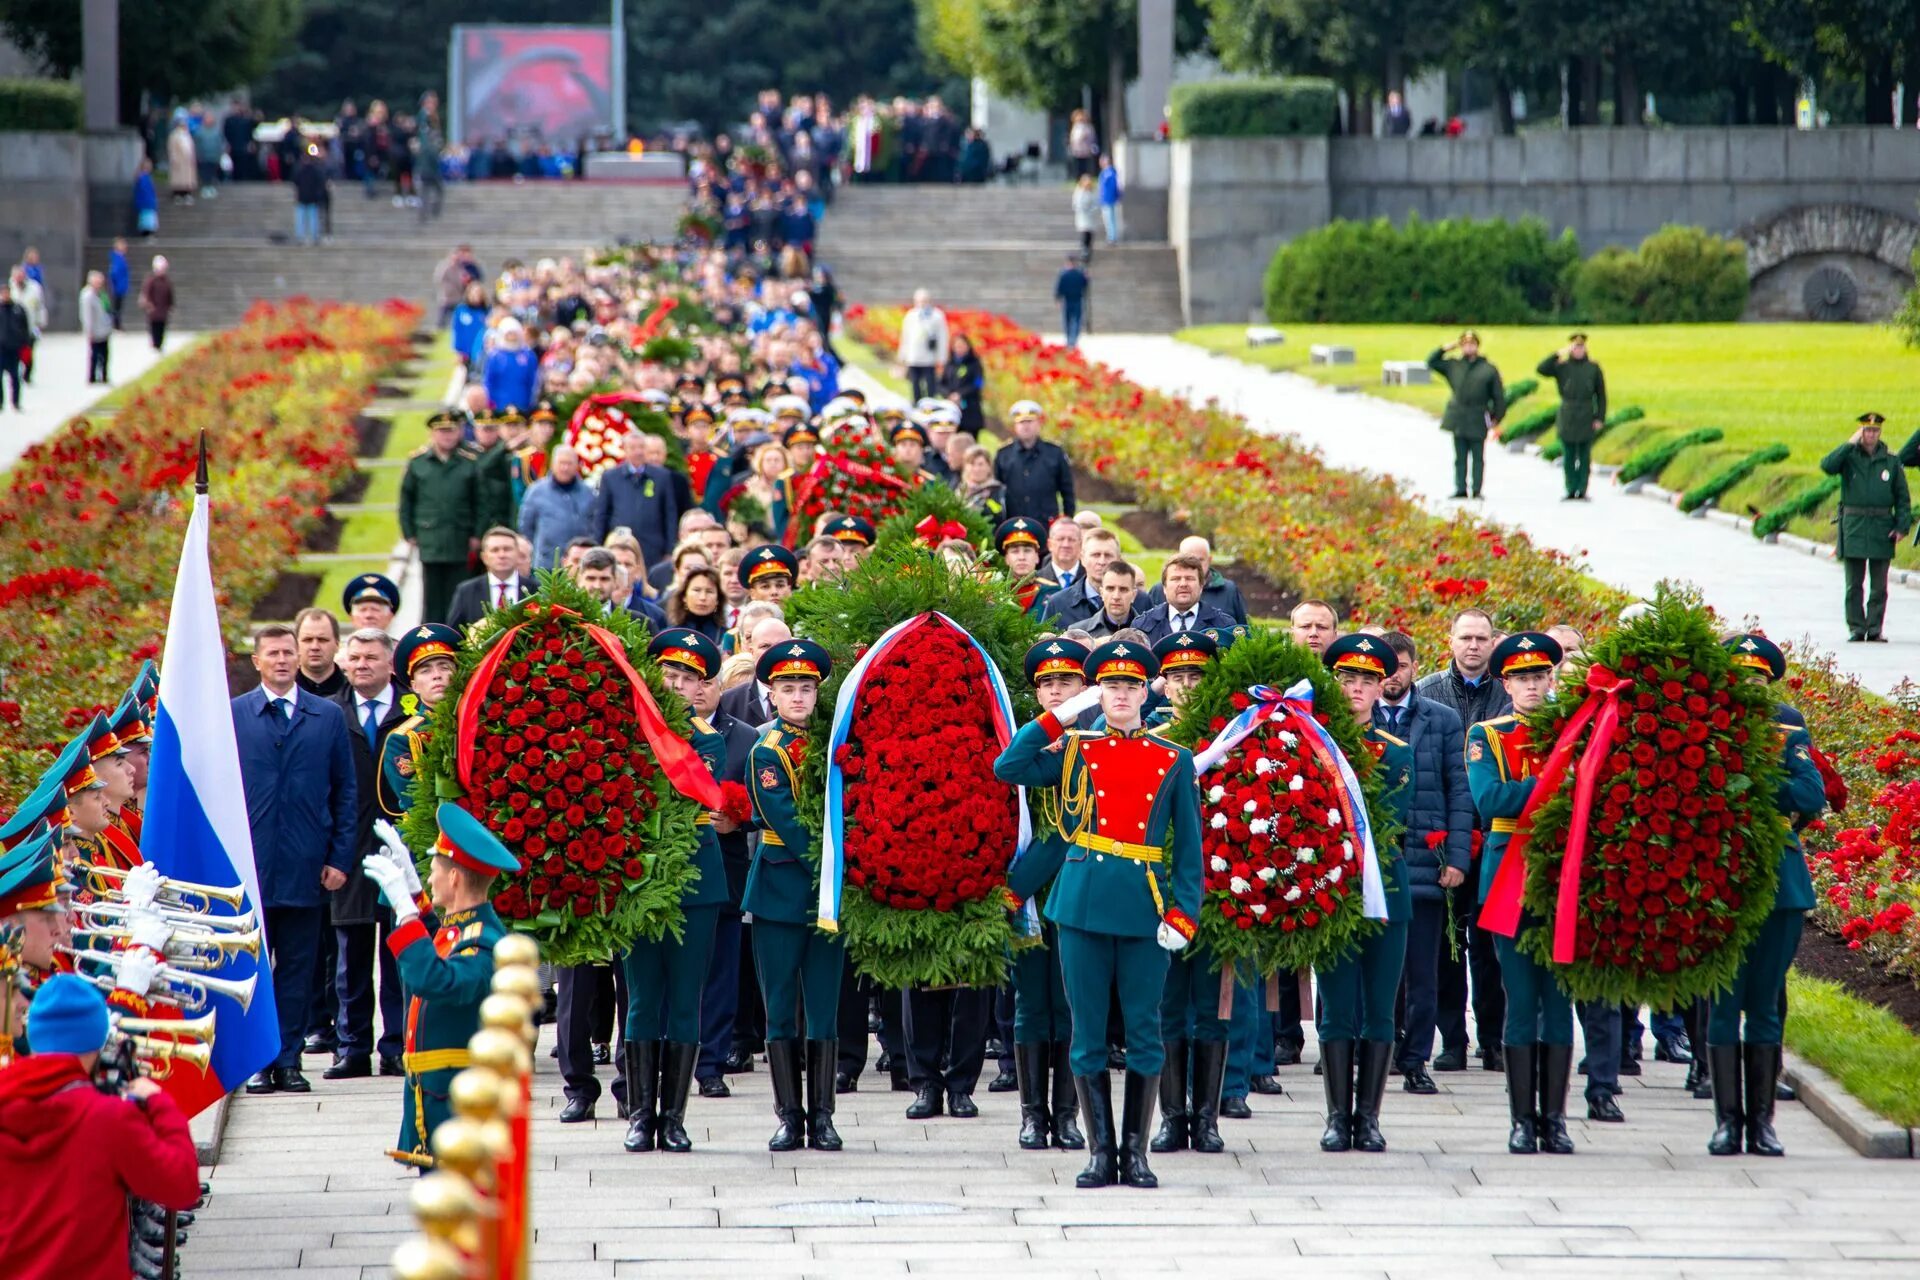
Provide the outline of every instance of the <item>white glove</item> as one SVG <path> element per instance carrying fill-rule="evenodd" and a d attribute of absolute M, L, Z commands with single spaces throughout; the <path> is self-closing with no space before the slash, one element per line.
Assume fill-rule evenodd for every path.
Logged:
<path fill-rule="evenodd" d="M 376 883 L 382 896 L 393 910 L 397 924 L 418 916 L 418 910 L 406 882 L 406 876 L 401 867 L 388 857 L 375 855 L 363 859 L 362 867 L 367 876 Z"/>
<path fill-rule="evenodd" d="M 1070 724 L 1087 710 L 1098 706 L 1100 701 L 1100 692 L 1098 686 L 1090 686 L 1081 692 L 1069 698 L 1052 712 L 1055 719 L 1064 725 Z"/>
<path fill-rule="evenodd" d="M 1185 948 L 1188 944 L 1188 939 L 1170 925 L 1163 922 L 1158 928 L 1156 937 L 1159 946 L 1170 952 L 1177 952 Z"/>
<path fill-rule="evenodd" d="M 152 865 L 144 863 L 133 868 L 122 881 L 121 894 L 128 907 L 145 908 L 152 905 L 164 883 L 164 878 Z"/>
<path fill-rule="evenodd" d="M 384 819 L 376 819 L 372 828 L 386 850 L 386 856 L 402 869 L 406 879 L 406 883 L 410 894 L 417 895 L 422 887 L 412 853 L 393 826 Z"/>
<path fill-rule="evenodd" d="M 163 955 L 174 933 L 173 928 L 157 913 L 144 909 L 139 909 L 129 913 L 126 921 L 132 947 L 138 948 L 143 947 L 158 955 Z"/>
<path fill-rule="evenodd" d="M 117 972 L 115 988 L 145 998 L 161 966 L 160 958 L 152 951 L 136 948 L 123 953 Z"/>

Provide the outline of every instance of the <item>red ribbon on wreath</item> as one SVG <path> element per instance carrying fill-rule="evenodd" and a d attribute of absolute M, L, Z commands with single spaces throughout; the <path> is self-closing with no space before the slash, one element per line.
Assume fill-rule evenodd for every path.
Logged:
<path fill-rule="evenodd" d="M 1588 844 L 1592 803 L 1622 712 L 1621 694 L 1632 688 L 1632 681 L 1596 663 L 1588 671 L 1583 704 L 1563 728 L 1536 777 L 1534 790 L 1519 818 L 1481 912 L 1480 924 L 1494 934 L 1512 937 L 1518 932 L 1525 884 L 1525 853 L 1536 811 L 1556 795 L 1572 761 L 1581 735 L 1591 724 L 1592 733 L 1574 771 L 1575 789 L 1555 907 L 1553 961 L 1560 964 L 1573 963 L 1580 894 L 1580 875 Z"/>
<path fill-rule="evenodd" d="M 912 487 L 908 481 L 893 473 L 829 453 L 818 455 L 807 473 L 794 479 L 790 486 L 789 497 L 790 511 L 802 511 L 818 489 L 827 483 L 836 471 L 859 483 L 878 485 L 896 493 Z M 790 520 L 783 543 L 793 550 L 800 531 L 801 520 Z"/>
<path fill-rule="evenodd" d="M 658 305 L 634 331 L 630 345 L 635 348 L 643 347 L 656 333 L 672 311 L 680 304 L 676 297 L 668 297 Z"/>
<path fill-rule="evenodd" d="M 928 548 L 936 548 L 948 540 L 967 540 L 968 531 L 965 525 L 957 521 L 940 522 L 930 513 L 915 524 L 914 530 L 920 542 Z"/>

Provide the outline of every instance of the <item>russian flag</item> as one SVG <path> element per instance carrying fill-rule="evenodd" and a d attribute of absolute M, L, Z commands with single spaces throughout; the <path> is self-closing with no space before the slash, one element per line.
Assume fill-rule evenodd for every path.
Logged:
<path fill-rule="evenodd" d="M 182 551 L 165 642 L 151 751 L 148 799 L 141 839 L 141 856 L 166 877 L 214 887 L 244 887 L 249 904 L 258 906 L 259 888 L 225 673 L 225 649 L 211 574 L 208 546 L 209 516 L 203 469 Z M 165 1087 L 190 1116 L 206 1108 L 272 1062 L 280 1049 L 271 967 L 242 954 L 211 974 L 240 982 L 257 974 L 257 985 L 247 1011 L 231 998 L 211 995 L 207 1007 L 218 1016 L 210 1069 L 204 1076 L 189 1066 L 176 1065 Z M 216 902 L 216 913 L 232 914 Z"/>

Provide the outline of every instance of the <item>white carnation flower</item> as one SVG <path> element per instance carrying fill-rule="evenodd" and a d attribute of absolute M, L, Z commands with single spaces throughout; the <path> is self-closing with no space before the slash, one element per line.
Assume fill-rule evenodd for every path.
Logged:
<path fill-rule="evenodd" d="M 1254 771 L 1257 776 L 1263 776 L 1274 771 L 1276 765 L 1270 758 L 1260 757 L 1254 761 Z"/>
<path fill-rule="evenodd" d="M 1304 780 L 1302 776 L 1295 774 L 1290 778 L 1288 786 L 1289 790 L 1296 792 L 1303 790 L 1304 786 Z"/>
<path fill-rule="evenodd" d="M 1327 881 L 1331 884 L 1338 884 L 1343 875 L 1343 867 L 1335 866 L 1328 871 L 1326 877 Z"/>
<path fill-rule="evenodd" d="M 1353 847 L 1351 841 L 1343 841 L 1341 847 L 1343 859 L 1351 860 L 1353 856 Z"/>
<path fill-rule="evenodd" d="M 1270 819 L 1253 819 L 1249 824 L 1250 833 L 1254 835 L 1266 835 L 1271 827 Z"/>
<path fill-rule="evenodd" d="M 1227 819 L 1224 814 L 1216 813 L 1211 819 L 1209 824 L 1212 829 L 1217 830 L 1223 829 L 1227 824 Z"/>
<path fill-rule="evenodd" d="M 1252 800 L 1248 800 L 1242 807 L 1242 813 L 1250 815 L 1257 811 L 1258 806 L 1256 801 Z"/>
<path fill-rule="evenodd" d="M 1315 861 L 1316 855 L 1312 849 L 1304 847 L 1294 849 L 1294 856 L 1297 863 L 1311 864 Z"/>
<path fill-rule="evenodd" d="M 1272 867 L 1266 867 L 1261 869 L 1257 872 L 1258 878 L 1265 882 L 1270 883 L 1277 878 L 1277 870 Z"/>
<path fill-rule="evenodd" d="M 1210 788 L 1207 798 L 1210 803 L 1217 804 L 1223 799 L 1226 792 L 1224 786 L 1217 784 Z"/>
<path fill-rule="evenodd" d="M 1331 809 L 1327 811 L 1327 824 L 1330 826 L 1339 826 L 1342 822 L 1342 817 L 1338 810 Z"/>
<path fill-rule="evenodd" d="M 1241 877 L 1235 876 L 1229 881 L 1229 889 L 1237 896 L 1246 894 L 1251 887 L 1249 882 Z"/>
<path fill-rule="evenodd" d="M 1290 749 L 1297 746 L 1299 740 L 1297 736 L 1290 731 L 1282 730 L 1278 736 L 1282 744 Z"/>
<path fill-rule="evenodd" d="M 1223 873 L 1227 871 L 1230 865 L 1227 860 L 1215 854 L 1210 861 L 1210 867 L 1213 872 L 1218 873 Z"/>
<path fill-rule="evenodd" d="M 1250 912 L 1256 916 L 1264 916 L 1267 912 L 1268 908 L 1266 904 L 1262 903 L 1251 904 L 1249 908 Z"/>
<path fill-rule="evenodd" d="M 1302 895 L 1301 887 L 1295 886 L 1288 889 L 1284 896 L 1286 901 L 1293 902 L 1299 900 Z"/>

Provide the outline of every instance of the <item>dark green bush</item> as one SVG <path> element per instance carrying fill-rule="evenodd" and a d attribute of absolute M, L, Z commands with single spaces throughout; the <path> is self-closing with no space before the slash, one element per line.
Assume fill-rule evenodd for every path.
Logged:
<path fill-rule="evenodd" d="M 1645 417 L 1645 411 L 1637 406 L 1627 406 L 1607 416 L 1595 436 L 1596 441 L 1610 429 L 1621 424 L 1638 420 Z M 1542 446 L 1541 453 L 1542 458 L 1548 461 L 1557 461 L 1563 452 L 1561 444 L 1557 436 Z"/>
<path fill-rule="evenodd" d="M 1744 243 L 1691 226 L 1667 225 L 1644 239 L 1636 251 L 1608 246 L 1580 265 L 1572 277 L 1575 309 L 1588 322 L 1599 324 L 1660 323 L 1691 323 L 1738 320 L 1746 307 L 1749 287 Z"/>
<path fill-rule="evenodd" d="M 1655 475 L 1684 450 L 1698 445 L 1715 443 L 1722 439 L 1724 434 L 1720 429 L 1711 427 L 1699 429 L 1650 445 L 1631 455 L 1621 468 L 1616 479 L 1623 484 L 1645 477 Z"/>
<path fill-rule="evenodd" d="M 1791 451 L 1783 444 L 1774 444 L 1754 452 L 1730 464 L 1682 494 L 1679 504 L 1681 511 L 1690 512 L 1715 500 L 1760 467 L 1785 461 Z"/>
<path fill-rule="evenodd" d="M 1368 222 L 1335 221 L 1282 245 L 1268 265 L 1264 291 L 1269 317 L 1276 321 L 1335 323 L 1471 324 L 1522 324 L 1548 322 L 1566 311 L 1569 300 L 1563 283 L 1579 259 L 1578 243 L 1571 230 L 1553 238 L 1542 220 L 1425 220 L 1413 216 L 1398 228 L 1384 218 Z"/>
<path fill-rule="evenodd" d="M 0 131 L 77 131 L 82 125 L 82 97 L 79 86 L 66 82 L 45 80 L 0 78 Z"/>
<path fill-rule="evenodd" d="M 1554 404 L 1537 409 L 1523 417 L 1507 419 L 1499 430 L 1499 440 L 1506 445 L 1534 438 L 1554 426 L 1558 413 L 1558 405 Z"/>
<path fill-rule="evenodd" d="M 1785 529 L 1794 519 L 1812 514 L 1831 498 L 1838 494 L 1841 486 L 1841 477 L 1826 477 L 1767 511 L 1755 520 L 1752 531 L 1755 537 L 1764 539 Z"/>
<path fill-rule="evenodd" d="M 1516 403 L 1537 391 L 1540 385 L 1537 378 L 1527 377 L 1505 386 L 1505 399 L 1508 410 L 1510 413 Z"/>
<path fill-rule="evenodd" d="M 1335 88 L 1331 80 L 1315 77 L 1287 77 L 1186 83 L 1175 85 L 1169 93 L 1168 114 L 1171 136 L 1178 139 L 1212 137 L 1324 136 L 1332 131 L 1336 116 Z"/>

